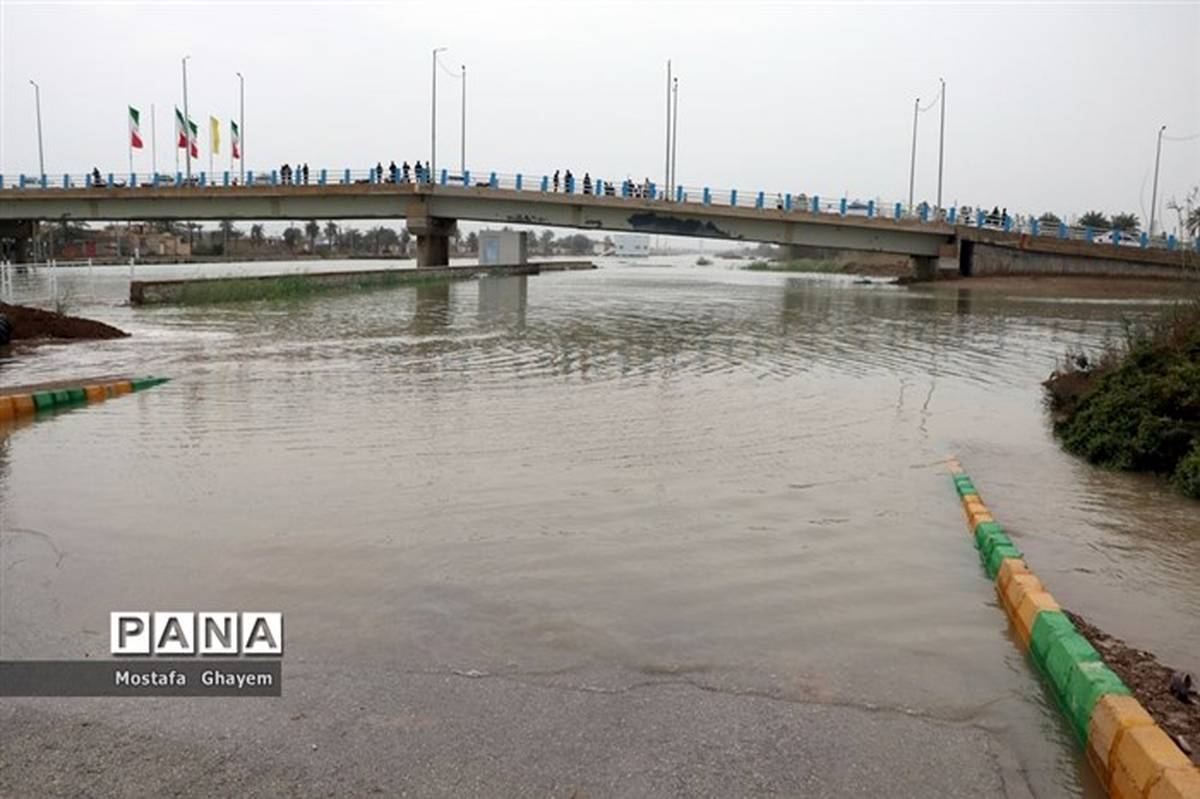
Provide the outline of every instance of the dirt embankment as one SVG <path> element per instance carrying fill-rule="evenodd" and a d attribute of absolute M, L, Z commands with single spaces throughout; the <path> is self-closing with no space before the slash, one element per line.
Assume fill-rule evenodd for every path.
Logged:
<path fill-rule="evenodd" d="M 101 322 L 25 306 L 0 303 L 0 313 L 6 317 L 11 325 L 11 340 L 46 339 L 110 339 L 128 337 L 128 333 Z"/>
<path fill-rule="evenodd" d="M 1196 764 L 1200 766 L 1200 697 L 1194 694 L 1186 702 L 1171 692 L 1172 669 L 1161 664 L 1152 653 L 1130 647 L 1124 642 L 1105 633 L 1075 614 L 1067 612 L 1068 617 L 1079 631 L 1103 657 L 1105 662 L 1130 689 L 1146 710 Z"/>

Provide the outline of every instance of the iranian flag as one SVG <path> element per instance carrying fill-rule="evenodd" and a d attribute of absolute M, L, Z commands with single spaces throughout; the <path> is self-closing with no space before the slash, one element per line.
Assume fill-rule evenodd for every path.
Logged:
<path fill-rule="evenodd" d="M 237 123 L 232 120 L 230 121 L 231 133 L 231 150 L 232 158 L 237 159 L 241 159 L 240 132 Z"/>
<path fill-rule="evenodd" d="M 129 106 L 130 147 L 140 149 L 144 147 L 143 141 L 140 135 L 140 128 L 139 123 L 140 115 L 138 109 Z"/>
<path fill-rule="evenodd" d="M 187 136 L 185 132 L 184 118 L 179 109 L 175 107 L 175 125 L 177 141 L 177 148 L 186 148 L 188 144 Z"/>
<path fill-rule="evenodd" d="M 190 144 L 191 158 L 199 158 L 198 139 L 198 125 L 190 120 L 188 122 L 191 135 Z"/>

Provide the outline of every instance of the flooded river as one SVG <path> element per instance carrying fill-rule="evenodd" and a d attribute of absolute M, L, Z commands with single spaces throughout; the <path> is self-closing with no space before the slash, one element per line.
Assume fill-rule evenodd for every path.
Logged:
<path fill-rule="evenodd" d="M 59 270 L 58 287 L 73 298 L 73 311 L 133 332 L 130 339 L 24 349 L 0 364 L 2 384 L 115 373 L 172 376 L 162 387 L 21 427 L 0 439 L 0 520 L 3 526 L 0 650 L 7 658 L 107 657 L 110 609 L 259 609 L 285 612 L 287 675 L 318 665 L 345 674 L 388 670 L 504 677 L 600 692 L 658 680 L 743 695 L 902 713 L 982 730 L 1015 760 L 1034 794 L 1102 796 L 1062 718 L 1016 643 L 980 566 L 942 460 L 954 452 L 1060 603 L 1177 667 L 1200 671 L 1200 528 L 1195 507 L 1155 479 L 1102 472 L 1062 453 L 1051 436 L 1039 385 L 1067 348 L 1101 343 L 1157 309 L 1155 300 L 1015 296 L 962 283 L 936 289 L 855 284 L 851 279 L 747 272 L 682 256 L 629 263 L 603 259 L 598 271 L 472 281 L 216 307 L 127 308 L 128 268 Z M 139 277 L 198 273 L 197 267 L 138 268 Z M 24 297 L 46 294 L 37 277 L 17 282 Z"/>

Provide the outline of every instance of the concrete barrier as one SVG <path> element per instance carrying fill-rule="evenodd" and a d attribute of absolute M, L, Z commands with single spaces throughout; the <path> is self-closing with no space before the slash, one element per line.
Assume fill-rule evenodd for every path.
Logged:
<path fill-rule="evenodd" d="M 1123 799 L 1200 799 L 1200 771 L 1155 722 L 1117 675 L 1108 668 L 1099 652 L 1078 632 L 980 498 L 975 486 L 956 459 L 947 462 L 988 577 L 995 581 L 997 593 L 1023 647 L 1049 685 L 1071 728 L 1084 746 L 1087 759 L 1113 798 Z"/>
<path fill-rule="evenodd" d="M 148 377 L 100 384 L 89 384 L 28 393 L 0 394 L 0 423 L 31 417 L 43 412 L 99 402 L 104 400 L 162 384 L 170 378 Z"/>

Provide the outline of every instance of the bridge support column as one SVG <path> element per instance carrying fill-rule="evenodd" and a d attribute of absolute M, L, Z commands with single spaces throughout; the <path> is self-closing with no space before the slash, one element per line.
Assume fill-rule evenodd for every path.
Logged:
<path fill-rule="evenodd" d="M 33 253 L 33 241 L 37 231 L 37 224 L 31 220 L 7 220 L 0 223 L 0 259 L 7 260 L 15 264 L 21 264 L 31 262 Z"/>
<path fill-rule="evenodd" d="M 915 280 L 919 282 L 932 281 L 936 279 L 938 268 L 938 257 L 934 256 L 912 256 Z"/>
<path fill-rule="evenodd" d="M 456 220 L 427 216 L 410 216 L 407 220 L 407 228 L 416 238 L 417 267 L 426 267 L 447 266 L 449 262 L 449 240 L 456 230 Z"/>

